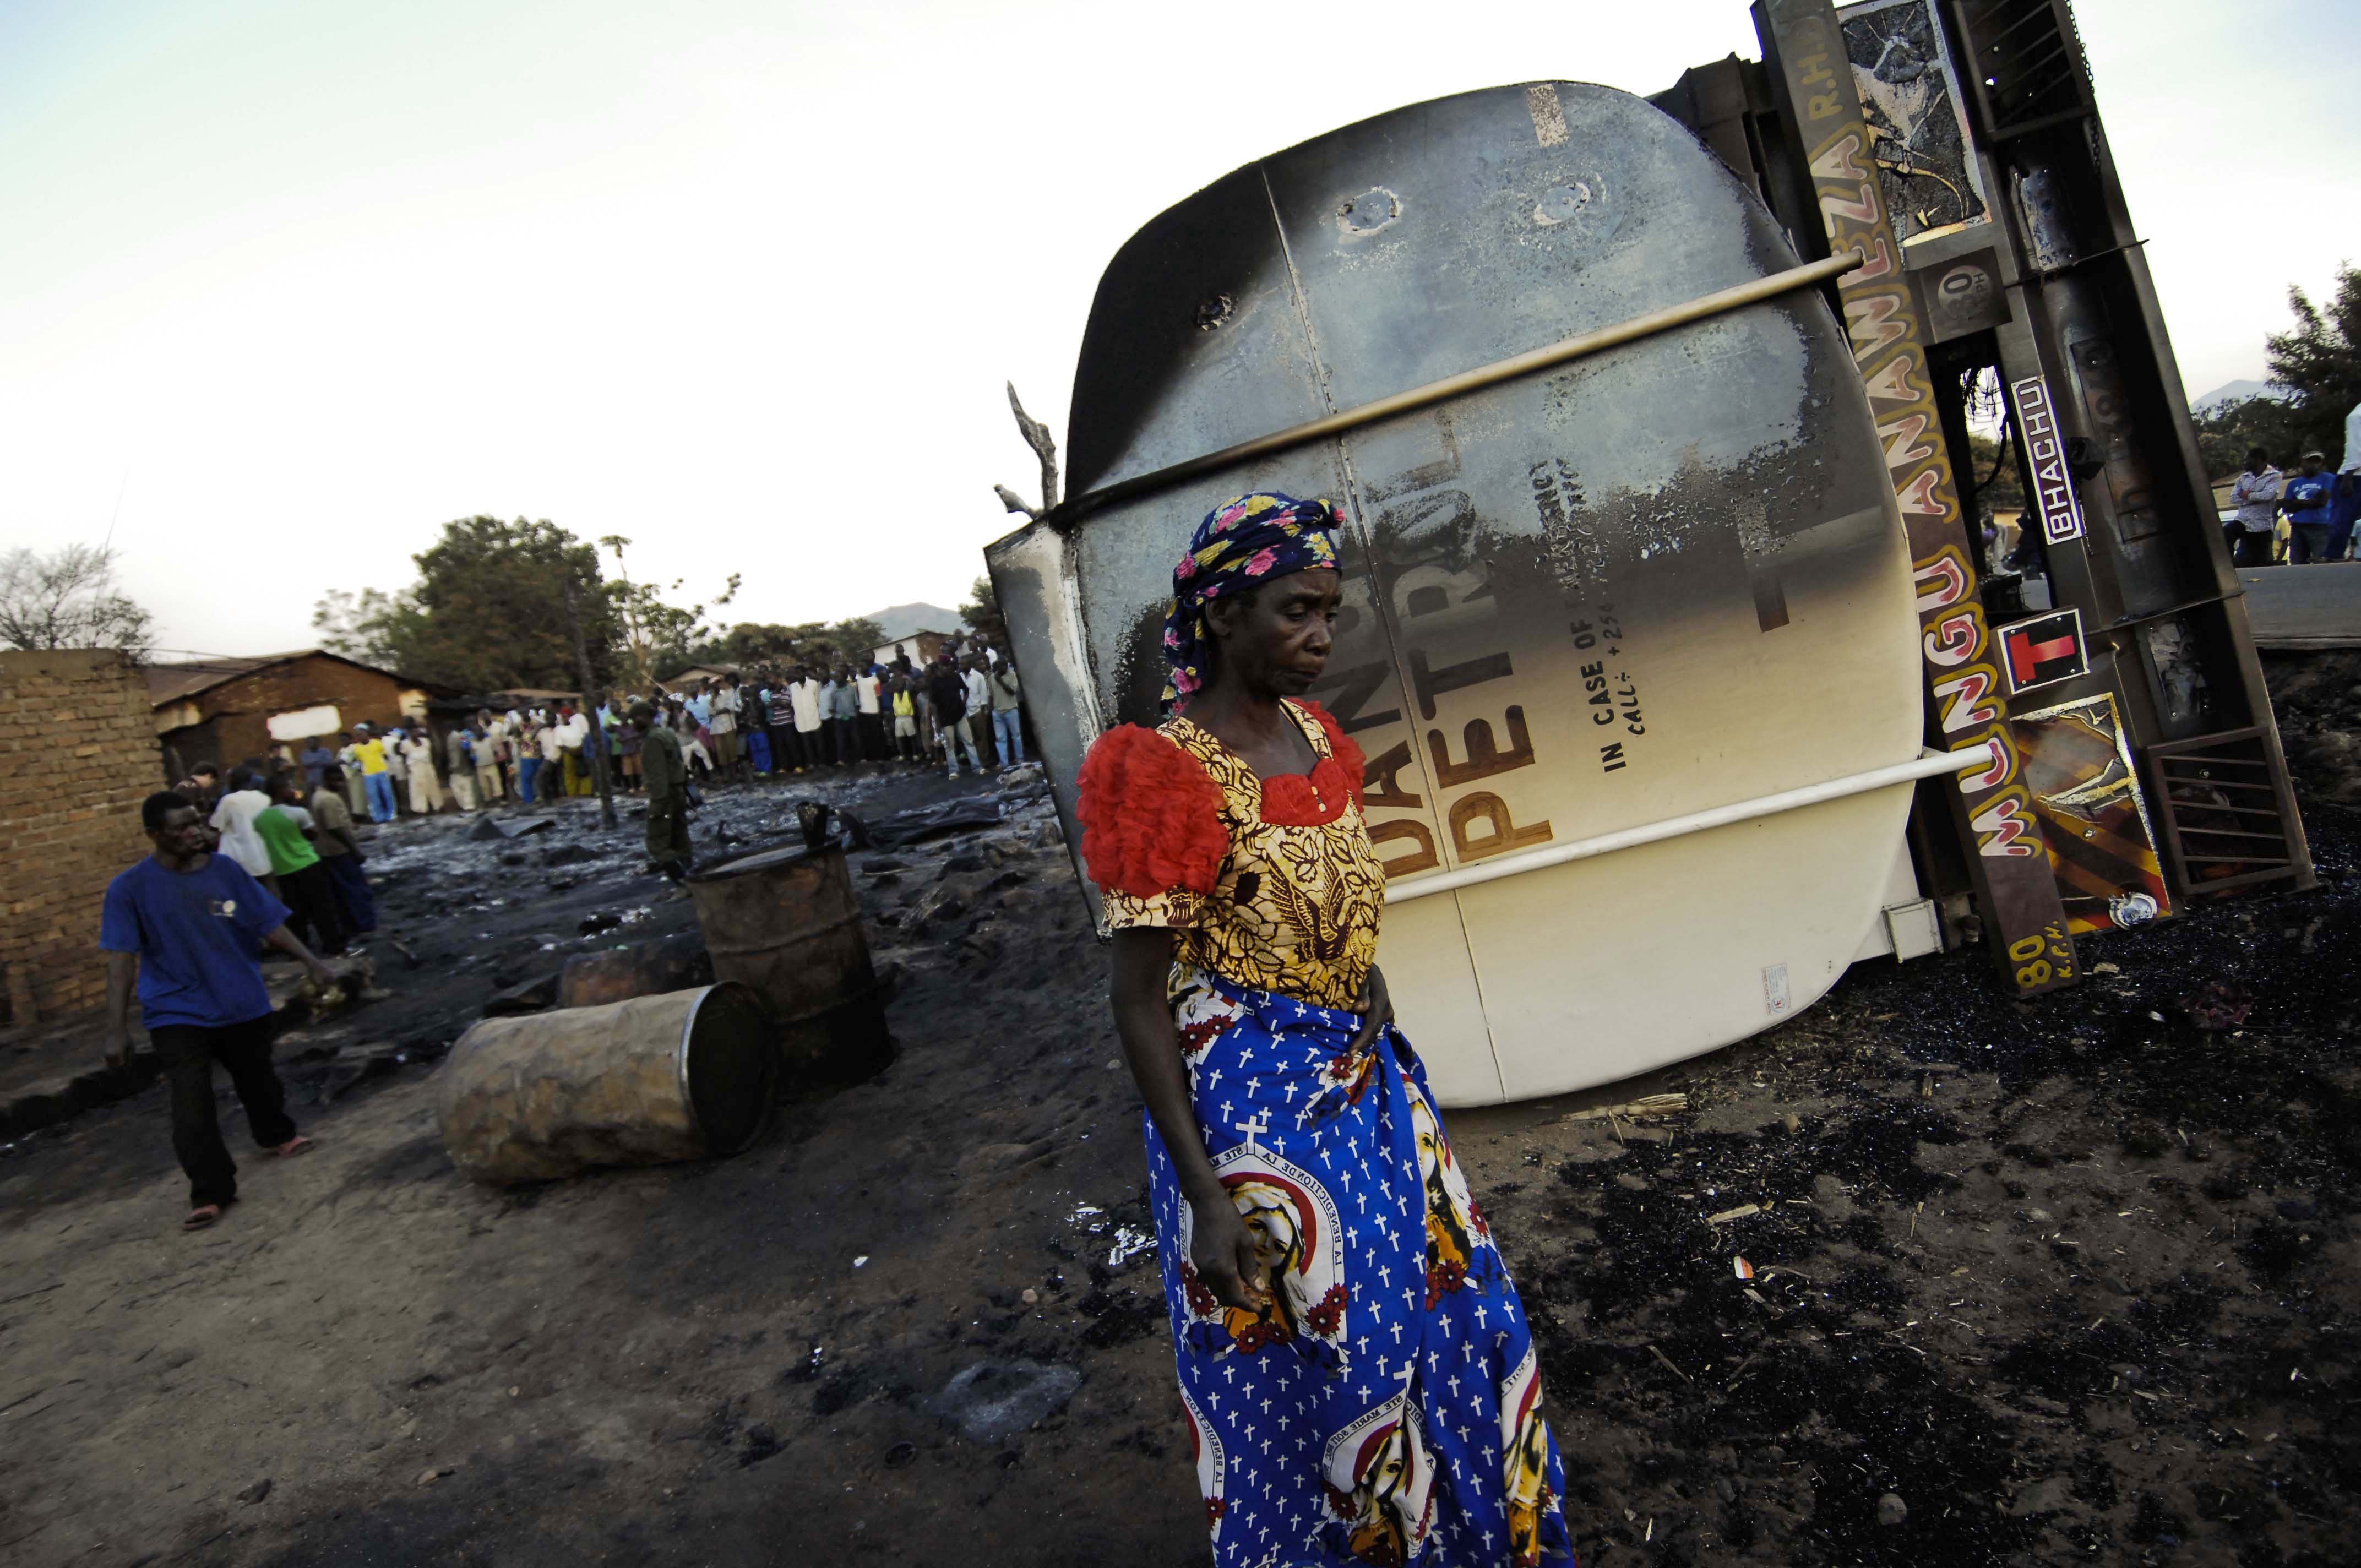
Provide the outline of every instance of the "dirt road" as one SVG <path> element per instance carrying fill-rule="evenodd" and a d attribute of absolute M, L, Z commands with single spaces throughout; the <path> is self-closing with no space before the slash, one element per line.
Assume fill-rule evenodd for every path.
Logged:
<path fill-rule="evenodd" d="M 384 970 L 398 997 L 289 1036 L 279 1047 L 318 1154 L 289 1164 L 244 1159 L 244 1200 L 216 1231 L 185 1237 L 158 1090 L 8 1148 L 0 1181 L 0 1556 L 12 1563 L 905 1563 L 1199 1564 L 1206 1554 L 1150 1254 L 1126 1238 L 1146 1225 L 1136 1102 L 1105 1020 L 1102 971 L 1062 851 L 990 831 L 856 860 L 873 941 L 897 975 L 893 1066 L 837 1097 L 796 1104 L 743 1157 L 495 1193 L 455 1175 L 430 1114 L 432 1060 L 500 985 L 584 943 L 585 916 L 624 921 L 593 943 L 658 935 L 688 923 L 631 868 L 633 828 L 469 848 L 439 825 L 388 836 L 391 914 L 424 967 Z M 2361 820 L 2320 776 L 2308 812 L 2324 885 L 2086 944 L 2093 982 L 2038 1004 L 2002 1001 L 1976 952 L 1856 970 L 1819 1006 L 1744 1046 L 1607 1093 L 1453 1117 L 1454 1139 L 1532 1308 L 1587 1563 L 2343 1564 L 2356 1529 L 2356 1071 L 2346 1049 L 2361 998 Z M 942 1391 L 982 1362 L 988 1390 L 1064 1404 L 1017 1431 Z M 1680 1089 L 1692 1111 L 1660 1122 L 1564 1121 L 1583 1106 Z M 2200 1030 L 2180 1002 L 2218 979 L 2251 1005 L 2242 1028 Z M 940 796 L 942 784 L 902 779 L 860 792 L 872 812 Z M 720 796 L 709 816 L 756 828 L 784 797 Z M 2351 724 L 2335 687 L 2312 722 Z"/>

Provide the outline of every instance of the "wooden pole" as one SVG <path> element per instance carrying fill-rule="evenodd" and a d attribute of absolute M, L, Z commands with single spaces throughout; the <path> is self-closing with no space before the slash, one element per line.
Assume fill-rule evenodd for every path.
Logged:
<path fill-rule="evenodd" d="M 603 695 L 594 689 L 594 677 L 588 652 L 587 640 L 578 610 L 573 580 L 568 576 L 564 581 L 564 598 L 575 647 L 588 720 L 598 745 L 589 749 L 593 773 L 601 803 L 603 826 L 611 830 L 619 825 L 606 761 L 608 739 L 596 715 Z"/>

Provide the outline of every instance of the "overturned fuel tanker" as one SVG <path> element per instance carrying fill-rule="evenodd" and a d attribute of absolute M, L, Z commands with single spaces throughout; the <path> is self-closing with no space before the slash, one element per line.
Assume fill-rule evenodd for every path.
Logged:
<path fill-rule="evenodd" d="M 1345 601 L 1319 698 L 1370 758 L 1363 802 L 1389 880 L 1381 963 L 1446 1103 L 1488 1103 L 1583 1088 L 1721 1047 L 1813 1003 L 1851 961 L 1983 941 L 2010 988 L 2030 995 L 2078 979 L 2077 933 L 2171 913 L 2195 893 L 2309 881 L 2309 866 L 2229 573 L 2214 529 L 2163 527 L 2183 568 L 2148 576 L 2193 604 L 2146 618 L 2072 570 L 2083 533 L 2048 537 L 2041 583 L 2003 607 L 1962 515 L 1960 370 L 2038 312 L 1997 207 L 1946 224 L 1891 212 L 1896 148 L 1873 128 L 1897 28 L 1922 50 L 1949 48 L 1934 10 L 1797 2 L 1758 8 L 1772 63 L 1702 67 L 1656 101 L 1570 81 L 1488 89 L 1395 110 L 1244 167 L 1155 218 L 1118 252 L 1100 283 L 1076 374 L 1069 441 L 1074 496 L 985 553 L 1071 843 L 1082 755 L 1108 725 L 1157 722 L 1170 568 L 1195 520 L 1227 498 L 1258 488 L 1334 498 L 1345 512 Z M 2037 378 L 2008 393 L 2025 473 L 2059 472 L 2067 493 L 2106 470 Z M 1989 276 L 1971 310 L 1913 271 L 1919 256 L 1955 270 L 1964 233 Z M 2010 176 L 1960 123 L 1952 188 Z M 2111 630 L 2171 629 L 2180 683 Z M 2116 447 L 2134 444 L 2125 371 L 2115 352 Z M 2158 417 L 2166 442 L 2188 422 L 2175 383 Z M 1859 11 L 1880 22 L 1858 41 L 1840 20 Z M 2102 830 L 2116 873 L 2088 870 Z M 2179 728 L 2154 718 L 2179 693 Z"/>

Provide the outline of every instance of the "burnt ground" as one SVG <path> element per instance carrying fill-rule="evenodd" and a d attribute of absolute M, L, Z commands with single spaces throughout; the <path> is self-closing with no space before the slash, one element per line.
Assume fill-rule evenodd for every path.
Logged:
<path fill-rule="evenodd" d="M 440 823 L 389 830 L 374 864 L 415 970 L 378 943 L 385 1000 L 288 1033 L 279 1053 L 317 1154 L 286 1167 L 247 1160 L 244 1200 L 215 1231 L 187 1238 L 157 1089 L 8 1146 L 0 1175 L 0 1555 L 12 1563 L 343 1564 L 820 1562 L 1196 1564 L 1205 1553 L 1150 1254 L 1115 1257 L 1146 1218 L 1136 1113 L 1070 870 L 1029 805 L 1005 827 L 856 859 L 873 946 L 894 979 L 894 1060 L 857 1088 L 789 1103 L 766 1138 L 737 1158 L 492 1191 L 458 1178 L 434 1134 L 432 1064 L 492 992 L 569 952 L 686 927 L 689 914 L 633 869 L 636 824 L 606 838 L 578 807 L 540 839 L 470 847 Z M 1455 1141 L 1532 1310 L 1587 1563 L 2341 1564 L 2354 1561 L 2360 1123 L 2347 1045 L 2361 1002 L 2361 815 L 2350 736 L 2361 729 L 2361 658 L 2272 663 L 2323 884 L 2084 943 L 2091 982 L 2037 1003 L 2004 1000 L 1980 951 L 1854 970 L 1821 1004 L 1735 1048 L 1598 1093 L 1451 1116 Z M 977 1439 L 947 1420 L 943 1386 L 983 1360 L 1003 1383 L 1067 1374 L 1071 1398 L 1032 1425 Z M 697 830 L 784 828 L 784 792 L 719 794 Z M 1671 1089 L 1689 1094 L 1689 1114 L 1649 1123 L 1564 1120 L 1571 1111 Z M 905 777 L 827 791 L 873 815 L 943 796 L 942 781 Z"/>

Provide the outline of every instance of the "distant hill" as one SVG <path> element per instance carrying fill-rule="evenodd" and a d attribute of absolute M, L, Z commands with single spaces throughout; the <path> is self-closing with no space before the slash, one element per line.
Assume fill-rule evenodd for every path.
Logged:
<path fill-rule="evenodd" d="M 2267 381 L 2246 378 L 2230 381 L 2200 397 L 2191 400 L 2190 404 L 2192 414 L 2202 418 L 2215 412 L 2223 406 L 2232 402 L 2259 396 L 2279 398 L 2285 396 L 2285 389 Z"/>
<path fill-rule="evenodd" d="M 921 601 L 890 607 L 863 616 L 881 629 L 884 641 L 897 641 L 923 630 L 947 633 L 958 631 L 964 624 L 958 611 Z"/>

